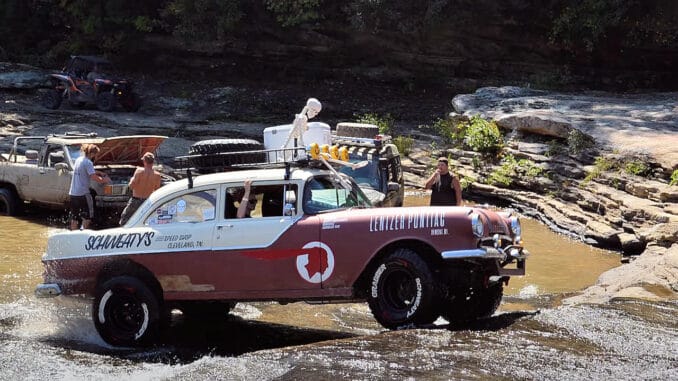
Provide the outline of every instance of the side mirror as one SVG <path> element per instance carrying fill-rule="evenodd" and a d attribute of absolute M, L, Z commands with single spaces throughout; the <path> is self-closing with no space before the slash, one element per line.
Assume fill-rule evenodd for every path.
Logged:
<path fill-rule="evenodd" d="M 400 190 L 400 184 L 395 182 L 389 182 L 388 185 L 388 191 L 391 192 L 396 192 Z"/>

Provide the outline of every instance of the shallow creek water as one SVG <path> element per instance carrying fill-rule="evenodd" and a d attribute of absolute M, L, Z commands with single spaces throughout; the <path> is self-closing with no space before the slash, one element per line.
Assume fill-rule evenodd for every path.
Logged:
<path fill-rule="evenodd" d="M 99 338 L 91 322 L 89 303 L 69 298 L 39 300 L 33 297 L 33 289 L 41 279 L 42 268 L 40 259 L 50 233 L 63 226 L 60 216 L 42 213 L 22 218 L 0 217 L 0 380 L 86 379 L 173 380 L 361 379 L 486 380 L 523 379 L 609 379 L 624 380 L 647 379 L 667 380 L 678 378 L 678 304 L 631 301 L 617 301 L 604 305 L 559 306 L 560 298 L 594 283 L 600 273 L 620 264 L 618 254 L 596 249 L 553 233 L 537 222 L 523 218 L 524 241 L 531 254 L 527 266 L 527 276 L 512 278 L 502 305 L 494 317 L 466 326 L 450 327 L 442 318 L 430 329 L 386 331 L 374 321 L 365 303 L 312 305 L 306 304 L 243 303 L 237 306 L 230 317 L 224 320 L 195 323 L 178 319 L 158 346 L 149 349 L 111 348 Z M 409 195 L 407 205 L 427 204 L 427 198 Z"/>

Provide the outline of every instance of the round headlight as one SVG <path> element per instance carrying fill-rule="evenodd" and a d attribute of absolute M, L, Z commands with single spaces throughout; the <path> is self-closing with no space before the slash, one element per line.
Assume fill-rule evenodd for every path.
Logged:
<path fill-rule="evenodd" d="M 510 228 L 512 233 L 516 236 L 520 236 L 522 232 L 521 225 L 518 217 L 515 217 L 515 216 L 510 218 Z"/>
<path fill-rule="evenodd" d="M 479 238 L 483 236 L 484 232 L 484 226 L 482 221 L 479 215 L 475 213 L 474 212 L 471 216 L 472 230 L 474 235 Z"/>

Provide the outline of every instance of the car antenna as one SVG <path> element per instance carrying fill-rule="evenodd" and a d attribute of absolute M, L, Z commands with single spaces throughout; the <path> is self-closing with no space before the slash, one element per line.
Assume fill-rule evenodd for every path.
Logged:
<path fill-rule="evenodd" d="M 190 168 L 187 168 L 188 187 L 188 189 L 192 189 L 193 187 L 193 180 L 191 170 Z"/>

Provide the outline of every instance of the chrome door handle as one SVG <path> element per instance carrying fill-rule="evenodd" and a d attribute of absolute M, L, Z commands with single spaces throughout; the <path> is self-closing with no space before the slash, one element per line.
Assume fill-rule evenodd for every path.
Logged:
<path fill-rule="evenodd" d="M 234 225 L 232 224 L 227 224 L 223 225 L 217 225 L 217 230 L 222 230 L 224 228 L 229 228 L 229 229 L 234 227 Z"/>

